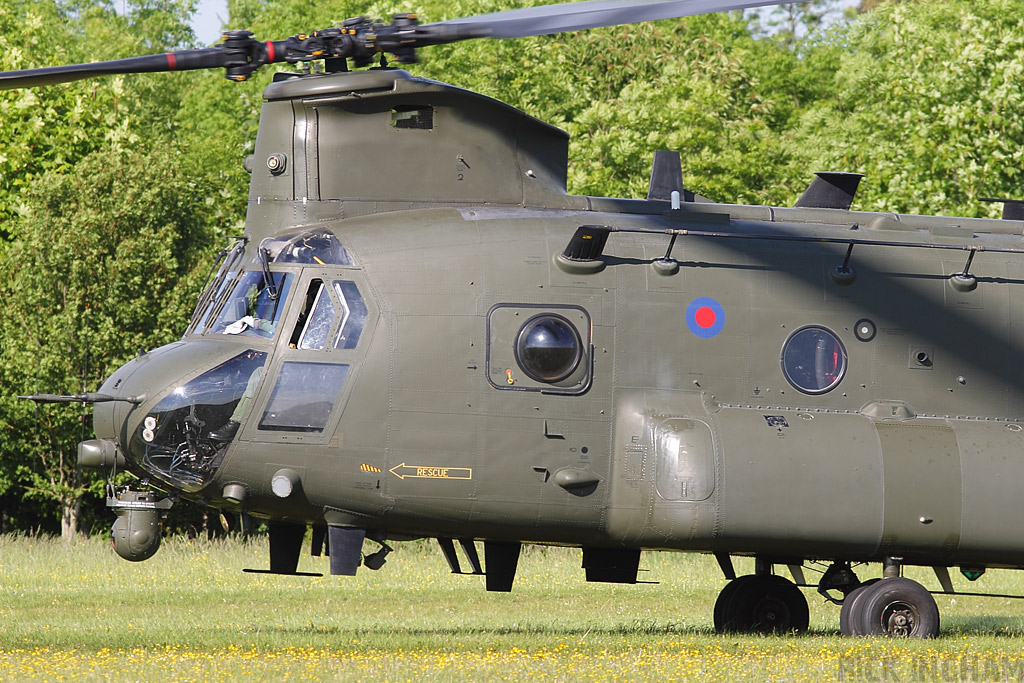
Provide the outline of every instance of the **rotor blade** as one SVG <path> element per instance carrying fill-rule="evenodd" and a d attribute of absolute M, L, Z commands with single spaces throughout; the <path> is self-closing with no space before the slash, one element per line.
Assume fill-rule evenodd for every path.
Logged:
<path fill-rule="evenodd" d="M 650 1 L 632 0 L 608 1 L 602 0 L 581 1 L 526 8 L 451 20 L 419 26 L 419 31 L 446 34 L 447 42 L 477 37 L 512 38 L 550 34 L 702 14 L 780 4 L 779 0 L 657 0 Z"/>
<path fill-rule="evenodd" d="M 64 83 L 105 75 L 191 70 L 225 66 L 228 58 L 227 52 L 219 47 L 214 47 L 106 61 L 83 64 L 37 68 L 17 71 L 0 72 L 0 90 Z"/>
<path fill-rule="evenodd" d="M 508 38 L 542 35 L 777 4 L 778 0 L 588 0 L 513 10 L 417 26 L 414 15 L 395 15 L 391 25 L 376 24 L 362 17 L 350 20 L 343 26 L 291 37 L 283 41 L 255 41 L 249 31 L 228 31 L 223 34 L 224 42 L 213 47 L 84 64 L 48 67 L 0 73 L 0 90 L 57 84 L 106 75 L 204 69 L 224 67 L 229 80 L 244 81 L 260 66 L 281 61 L 295 62 L 313 59 L 355 59 L 358 65 L 365 65 L 380 51 L 391 52 L 403 62 L 415 61 L 415 48 L 483 37 Z"/>

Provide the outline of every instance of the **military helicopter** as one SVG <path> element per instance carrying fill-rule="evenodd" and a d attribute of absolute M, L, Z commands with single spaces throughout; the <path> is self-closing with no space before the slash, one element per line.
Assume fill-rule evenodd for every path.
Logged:
<path fill-rule="evenodd" d="M 158 551 L 162 513 L 181 498 L 269 521 L 269 573 L 295 574 L 309 526 L 313 555 L 328 555 L 331 574 L 354 575 L 360 565 L 378 570 L 399 540 L 436 538 L 452 573 L 484 576 L 488 591 L 511 591 L 523 543 L 579 547 L 586 581 L 636 583 L 643 550 L 713 553 L 727 581 L 713 609 L 716 630 L 744 632 L 802 631 L 808 627 L 807 587 L 841 606 L 841 633 L 929 637 L 939 632 L 939 612 L 929 589 L 901 575 L 905 565 L 933 567 L 942 592 L 953 593 L 950 566 L 973 582 L 991 568 L 1024 568 L 1024 542 L 1016 484 L 1024 475 L 1024 385 L 1021 364 L 1024 297 L 1012 294 L 1024 281 L 1022 204 L 1007 200 L 1003 220 L 851 211 L 859 174 L 819 173 L 793 208 L 714 203 L 683 188 L 679 154 L 656 151 L 646 200 L 567 195 L 567 134 L 495 99 L 390 68 L 349 71 L 389 53 L 406 64 L 420 47 L 473 38 L 535 35 L 770 4 L 713 0 L 569 3 L 423 25 L 406 13 L 386 24 L 357 17 L 331 29 L 263 43 L 245 31 L 228 31 L 216 47 L 113 61 L 0 74 L 0 88 L 34 87 L 109 74 L 224 67 L 229 79 L 243 80 L 262 64 L 324 59 L 324 73 L 278 74 L 267 88 L 254 154 L 245 162 L 252 175 L 245 234 L 223 253 L 181 340 L 141 355 L 118 370 L 94 394 L 30 396 L 33 400 L 93 403 L 96 437 L 79 445 L 80 464 L 137 475 L 137 486 L 108 486 L 115 550 L 127 560 L 145 560 Z M 736 576 L 735 556 L 755 557 L 754 574 Z M 881 577 L 862 578 L 855 572 L 880 564 Z M 371 175 L 349 159 L 374 158 Z"/>

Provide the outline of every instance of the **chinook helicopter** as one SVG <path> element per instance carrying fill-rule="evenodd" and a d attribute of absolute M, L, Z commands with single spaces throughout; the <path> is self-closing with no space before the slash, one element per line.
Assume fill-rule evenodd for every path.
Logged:
<path fill-rule="evenodd" d="M 26 396 L 36 401 L 93 403 L 96 437 L 79 445 L 81 465 L 133 473 L 139 484 L 108 487 L 116 553 L 131 561 L 146 560 L 159 549 L 161 514 L 181 498 L 269 522 L 269 573 L 294 574 L 310 526 L 313 555 L 328 555 L 331 575 L 381 568 L 395 541 L 435 537 L 452 573 L 484 576 L 487 591 L 511 591 L 523 543 L 579 547 L 586 581 L 636 583 L 643 550 L 713 553 L 727 581 L 714 606 L 717 631 L 800 632 L 808 627 L 807 587 L 840 606 L 841 633 L 931 637 L 939 630 L 939 612 L 929 589 L 901 575 L 905 565 L 933 567 L 942 592 L 952 593 L 951 566 L 973 582 L 989 568 L 1024 568 L 1024 542 L 1016 484 L 1024 475 L 1024 376 L 1021 371 L 1024 267 L 1022 204 L 1007 200 L 1003 220 L 851 211 L 859 174 L 819 173 L 793 208 L 714 203 L 683 188 L 679 154 L 656 152 L 646 200 L 575 196 L 566 192 L 567 134 L 495 99 L 390 68 L 349 71 L 387 55 L 412 63 L 417 48 L 467 39 L 520 37 L 772 4 L 713 0 L 569 3 L 423 25 L 406 13 L 385 24 L 357 17 L 331 29 L 263 43 L 245 31 L 228 31 L 216 47 L 112 61 L 0 74 L 0 88 L 32 87 L 112 74 L 225 67 L 228 79 L 243 80 L 263 64 L 324 59 L 323 73 L 278 73 L 267 88 L 254 152 L 245 234 L 223 252 L 181 340 L 142 354 L 115 372 L 95 394 Z M 755 573 L 737 577 L 732 557 L 755 557 Z M 373 175 L 348 159 L 374 157 Z M 878 564 L 881 576 L 857 575 Z"/>

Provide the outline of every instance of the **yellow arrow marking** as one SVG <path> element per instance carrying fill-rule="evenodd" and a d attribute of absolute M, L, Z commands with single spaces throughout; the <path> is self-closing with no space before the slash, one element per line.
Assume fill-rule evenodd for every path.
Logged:
<path fill-rule="evenodd" d="M 405 462 L 392 468 L 389 471 L 400 479 L 411 478 L 442 479 L 472 480 L 472 468 L 460 467 L 449 467 L 429 466 L 407 465 Z"/>

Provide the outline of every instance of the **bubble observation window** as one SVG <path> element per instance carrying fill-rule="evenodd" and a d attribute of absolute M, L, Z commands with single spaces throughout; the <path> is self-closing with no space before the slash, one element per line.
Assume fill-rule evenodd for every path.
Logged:
<path fill-rule="evenodd" d="M 579 364 L 582 357 L 582 343 L 579 332 L 571 322 L 560 315 L 545 313 L 530 318 L 521 328 L 515 342 L 515 358 L 522 371 L 534 380 L 549 383 L 559 382 L 570 376 Z"/>

